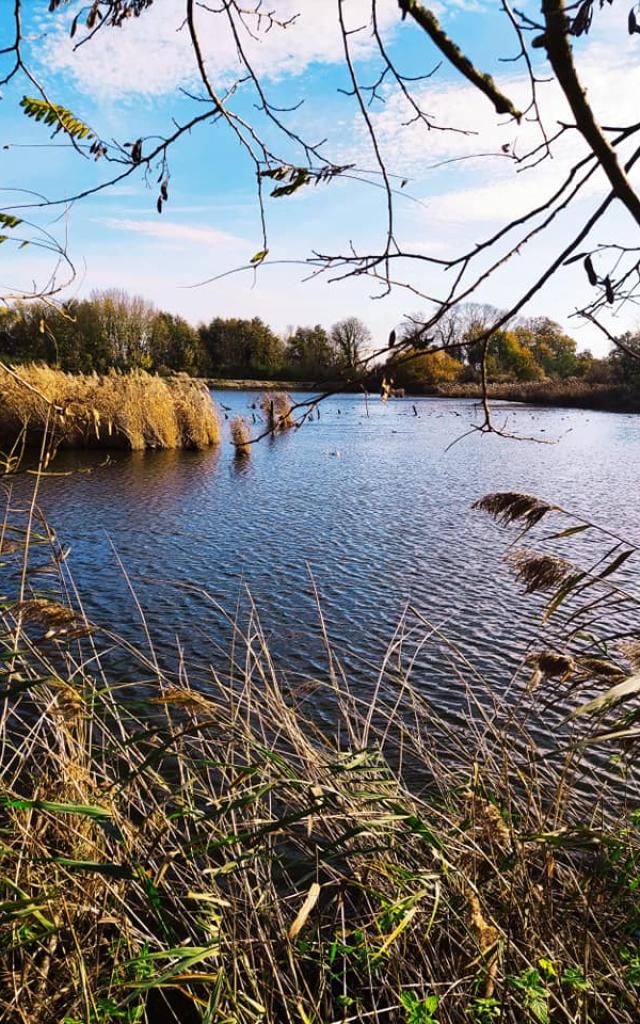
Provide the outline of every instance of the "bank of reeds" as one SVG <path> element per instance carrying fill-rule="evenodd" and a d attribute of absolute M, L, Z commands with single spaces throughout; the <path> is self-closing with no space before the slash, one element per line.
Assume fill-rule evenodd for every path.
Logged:
<path fill-rule="evenodd" d="M 32 364 L 13 370 L 0 366 L 0 445 L 6 453 L 41 444 L 46 432 L 52 450 L 62 447 L 119 448 L 134 450 L 149 448 L 178 448 L 203 449 L 220 441 L 220 431 L 217 417 L 207 387 L 181 378 L 170 383 L 142 371 L 133 371 L 125 374 L 113 372 L 103 376 L 67 374 L 43 365 Z"/>
<path fill-rule="evenodd" d="M 546 405 L 573 408 L 585 408 L 605 411 L 640 412 L 640 393 L 634 388 L 611 383 L 597 383 L 579 378 L 570 378 L 563 380 L 548 380 L 524 382 L 494 382 L 487 385 L 487 396 L 494 400 L 509 401 L 535 405 Z M 481 398 L 481 386 L 475 383 L 453 383 L 439 385 L 427 392 L 441 397 L 458 398 Z"/>
<path fill-rule="evenodd" d="M 269 431 L 273 433 L 286 430 L 294 426 L 293 410 L 290 396 L 285 392 L 265 392 L 260 398 L 260 407 L 266 420 Z"/>
<path fill-rule="evenodd" d="M 230 432 L 233 445 L 234 443 L 236 457 L 241 458 L 245 458 L 249 456 L 251 452 L 251 433 L 246 420 L 243 416 L 237 415 L 230 421 Z"/>
<path fill-rule="evenodd" d="M 234 653 L 224 673 L 194 668 L 195 686 L 184 663 L 176 675 L 88 622 L 80 605 L 61 598 L 73 591 L 54 539 L 52 565 L 61 574 L 60 601 L 35 596 L 25 589 L 23 524 L 7 517 L 2 539 L 3 561 L 15 564 L 16 596 L 2 604 L 0 769 L 4 786 L 0 811 L 0 1014 L 5 1024 L 112 1024 L 116 1021 L 191 1024 L 349 1024 L 355 1022 L 470 1024 L 539 1022 L 636 1022 L 640 1000 L 639 919 L 635 896 L 640 852 L 636 817 L 622 787 L 598 781 L 585 788 L 582 755 L 574 746 L 543 754 L 527 725 L 531 705 L 503 701 L 477 678 L 460 676 L 461 659 L 450 657 L 451 683 L 465 712 L 442 714 L 412 682 L 411 661 L 400 654 L 426 638 L 400 634 L 367 694 L 352 693 L 336 656 L 327 649 L 327 670 L 313 679 L 291 682 L 274 661 L 254 613 L 235 627 Z M 125 678 L 111 669 L 114 647 L 132 666 Z M 312 711 L 319 699 L 326 710 L 321 721 Z M 43 523 L 35 540 L 48 541 Z"/>

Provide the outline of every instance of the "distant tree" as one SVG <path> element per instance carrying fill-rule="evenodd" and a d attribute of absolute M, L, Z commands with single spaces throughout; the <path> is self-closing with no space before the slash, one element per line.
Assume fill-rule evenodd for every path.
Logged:
<path fill-rule="evenodd" d="M 166 368 L 195 375 L 202 374 L 206 375 L 206 356 L 197 330 L 181 317 L 161 311 L 153 318 L 149 343 L 149 351 L 154 369 Z"/>
<path fill-rule="evenodd" d="M 627 332 L 620 337 L 619 342 L 621 347 L 616 348 L 609 356 L 610 375 L 613 382 L 625 385 L 635 390 L 640 389 L 640 332 Z"/>
<path fill-rule="evenodd" d="M 505 379 L 523 381 L 540 380 L 544 375 L 543 370 L 536 360 L 532 349 L 522 342 L 518 335 L 513 331 L 502 330 L 497 332 L 492 336 L 487 361 L 487 374 L 490 379 Z"/>
<path fill-rule="evenodd" d="M 452 311 L 427 332 L 424 314 L 412 315 L 401 329 L 401 342 L 413 351 L 438 349 L 451 358 L 457 366 L 446 362 L 439 365 L 433 360 L 429 361 L 435 373 L 449 374 L 449 379 L 476 379 L 484 358 L 486 369 L 487 379 L 516 380 L 528 381 L 542 378 L 545 374 L 537 361 L 533 349 L 534 333 L 518 335 L 513 330 L 503 329 L 493 332 L 486 346 L 473 340 L 484 335 L 488 325 L 501 315 L 493 306 L 467 303 Z M 408 369 L 409 387 L 414 383 L 414 371 Z M 551 321 L 544 319 L 545 330 L 549 333 Z M 416 361 L 412 360 L 409 367 Z"/>
<path fill-rule="evenodd" d="M 395 385 L 406 388 L 412 391 L 421 391 L 445 383 L 450 383 L 458 380 L 464 368 L 463 363 L 441 350 L 431 351 L 409 350 L 403 352 L 400 357 L 392 358 L 386 364 L 386 376 L 392 379 Z"/>
<path fill-rule="evenodd" d="M 26 362 L 32 360 L 55 360 L 55 351 L 46 332 L 45 319 L 47 308 L 43 302 L 17 302 L 10 307 L 3 309 L 0 321 L 0 351 L 12 362 Z"/>
<path fill-rule="evenodd" d="M 477 369 L 482 361 L 483 347 L 474 340 L 483 336 L 492 324 L 503 316 L 502 311 L 487 303 L 468 302 L 452 308 L 434 327 L 434 342 L 439 345 L 444 345 L 453 356 Z"/>
<path fill-rule="evenodd" d="M 329 378 L 336 368 L 336 354 L 335 349 L 332 345 L 326 330 L 318 324 L 312 327 L 299 326 L 289 334 L 286 340 L 285 354 L 286 374 L 296 379 L 320 380 Z"/>
<path fill-rule="evenodd" d="M 43 361 L 69 371 L 104 371 L 112 367 L 127 369 L 137 366 L 149 368 L 153 365 L 151 346 L 153 323 L 157 314 L 151 304 L 141 297 L 114 290 L 109 292 L 93 292 L 89 299 L 71 301 L 55 306 L 50 303 L 33 302 L 13 304 L 0 323 L 0 350 L 14 361 Z"/>
<path fill-rule="evenodd" d="M 577 345 L 575 341 L 563 331 L 559 324 L 547 317 L 542 316 L 527 319 L 514 328 L 514 333 L 522 344 L 528 348 L 546 376 L 554 378 L 565 378 L 575 375 L 578 369 Z"/>
<path fill-rule="evenodd" d="M 100 313 L 97 302 L 92 299 L 74 303 L 70 311 L 74 319 L 74 326 L 80 349 L 84 353 L 90 368 L 99 372 L 103 372 L 114 366 L 113 359 L 114 355 L 110 339 L 102 328 Z"/>
<path fill-rule="evenodd" d="M 581 377 L 593 383 L 610 383 L 613 377 L 612 370 L 611 357 L 601 358 L 595 358 L 589 350 L 579 352 L 577 357 L 578 361 L 576 376 Z"/>
<path fill-rule="evenodd" d="M 130 296 L 122 290 L 111 290 L 91 296 L 97 303 L 103 329 L 107 332 L 114 358 L 114 365 L 124 368 L 139 366 L 149 369 L 151 365 L 150 344 L 152 326 L 156 311 L 152 304 L 140 296 Z"/>
<path fill-rule="evenodd" d="M 332 326 L 330 332 L 330 340 L 336 352 L 339 361 L 345 368 L 352 369 L 356 367 L 362 359 L 366 348 L 372 340 L 372 336 L 368 327 L 358 317 L 348 317 L 339 321 Z"/>
<path fill-rule="evenodd" d="M 58 366 L 68 372 L 91 372 L 97 364 L 99 355 L 96 337 L 87 331 L 85 335 L 81 329 L 84 307 L 92 304 L 72 300 L 59 308 L 51 307 L 44 310 L 43 315 L 44 330 L 49 342 L 49 353 L 43 357 L 47 362 Z M 108 355 L 103 362 L 108 363 Z"/>
<path fill-rule="evenodd" d="M 205 355 L 208 375 L 274 377 L 282 370 L 284 359 L 284 343 L 259 317 L 251 320 L 214 318 L 208 325 L 202 325 L 198 331 Z"/>
<path fill-rule="evenodd" d="M 432 314 L 418 313 L 410 315 L 400 329 L 400 342 L 410 350 L 428 349 L 441 349 L 460 362 L 465 363 L 469 368 L 468 378 L 472 379 L 478 374 L 485 355 L 485 343 L 483 339 L 491 324 L 502 317 L 502 312 L 495 307 L 487 304 L 468 302 L 448 309 L 434 324 Z M 486 354 L 487 360 L 494 343 L 493 338 L 486 346 Z M 495 374 L 497 365 L 495 353 L 491 369 Z"/>

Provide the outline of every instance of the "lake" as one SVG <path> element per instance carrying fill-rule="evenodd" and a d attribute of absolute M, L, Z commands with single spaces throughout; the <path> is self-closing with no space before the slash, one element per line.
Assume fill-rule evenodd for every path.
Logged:
<path fill-rule="evenodd" d="M 495 422 L 513 433 L 538 436 L 546 444 L 473 434 L 448 447 L 480 419 L 473 400 L 406 399 L 388 402 L 349 395 L 329 398 L 301 429 L 255 445 L 250 460 L 239 464 L 230 445 L 204 453 L 165 452 L 116 455 L 104 466 L 104 453 L 63 453 L 51 468 L 74 473 L 45 477 L 38 501 L 63 541 L 71 546 L 69 565 L 90 617 L 136 642 L 145 642 L 140 617 L 122 566 L 141 604 L 158 657 L 174 662 L 180 646 L 200 667 L 225 665 L 232 630 L 226 615 L 246 621 L 253 600 L 273 653 L 293 677 L 326 674 L 327 658 L 323 647 L 316 593 L 331 642 L 351 681 L 365 694 L 375 685 L 376 671 L 406 612 L 402 657 L 414 659 L 413 684 L 442 704 L 454 706 L 461 696 L 460 661 L 447 644 L 455 645 L 494 686 L 505 687 L 536 632 L 536 601 L 529 598 L 502 559 L 512 536 L 470 505 L 490 490 L 523 490 L 593 516 L 603 523 L 639 537 L 640 421 L 636 416 L 501 404 L 494 407 Z M 250 418 L 257 393 L 222 391 L 215 401 Z M 17 496 L 26 495 L 34 478 L 21 476 L 12 485 Z M 438 636 L 423 642 L 434 626 Z"/>

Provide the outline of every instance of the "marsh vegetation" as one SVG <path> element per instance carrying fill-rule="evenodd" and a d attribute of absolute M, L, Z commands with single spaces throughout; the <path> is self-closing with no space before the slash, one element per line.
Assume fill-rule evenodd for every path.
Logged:
<path fill-rule="evenodd" d="M 25 447 L 42 446 L 51 453 L 62 447 L 122 448 L 129 450 L 173 448 L 202 449 L 220 442 L 219 424 L 208 389 L 184 377 L 170 382 L 139 370 L 124 374 L 113 371 L 105 375 L 67 374 L 44 365 L 31 364 L 19 367 L 19 372 L 0 365 L 0 442 L 5 453 L 6 467 L 11 469 Z"/>
<path fill-rule="evenodd" d="M 325 670 L 292 686 L 274 660 L 255 612 L 233 623 L 234 640 L 225 670 L 206 672 L 183 663 L 178 672 L 165 671 L 152 651 L 138 650 L 88 619 L 73 588 L 59 544 L 33 508 L 25 520 L 7 510 L 1 551 L 17 582 L 2 611 L 2 830 L 0 999 L 7 1024 L 217 1022 L 315 1022 L 396 1021 L 406 1024 L 579 1021 L 631 1023 L 637 1019 L 640 971 L 637 949 L 638 912 L 634 896 L 639 856 L 635 794 L 627 787 L 624 765 L 613 780 L 606 772 L 585 787 L 588 764 L 580 744 L 566 742 L 546 755 L 529 729 L 530 698 L 503 700 L 470 669 L 459 680 L 466 706 L 454 717 L 440 713 L 397 661 L 397 652 L 413 640 L 400 634 L 385 658 L 372 701 L 352 689 L 327 641 Z M 34 599 L 23 584 L 29 557 L 49 558 L 58 580 L 47 599 Z M 524 523 L 549 511 L 532 499 L 494 496 L 486 508 Z M 321 726 L 313 714 L 313 698 L 321 690 L 333 711 Z M 114 670 L 119 650 L 131 665 L 126 677 Z"/>

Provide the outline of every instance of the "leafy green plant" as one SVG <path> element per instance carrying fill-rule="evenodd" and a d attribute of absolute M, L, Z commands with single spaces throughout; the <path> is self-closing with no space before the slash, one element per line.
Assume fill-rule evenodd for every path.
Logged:
<path fill-rule="evenodd" d="M 535 968 L 530 968 L 515 976 L 510 976 L 508 980 L 509 984 L 522 993 L 524 1009 L 537 1021 L 541 1024 L 549 1024 L 549 991 L 539 971 Z"/>
<path fill-rule="evenodd" d="M 499 1000 L 492 996 L 478 997 L 473 1000 L 469 1008 L 468 1012 L 474 1024 L 492 1024 L 500 1019 L 501 1011 L 501 1004 Z"/>
<path fill-rule="evenodd" d="M 561 978 L 562 984 L 573 990 L 580 992 L 586 992 L 591 990 L 591 984 L 585 977 L 583 971 L 577 967 L 567 967 L 562 971 Z"/>
<path fill-rule="evenodd" d="M 407 1013 L 406 1018 L 406 1024 L 439 1024 L 435 1015 L 439 1002 L 437 995 L 431 995 L 422 1000 L 412 991 L 404 991 L 400 997 L 400 1001 Z"/>
<path fill-rule="evenodd" d="M 627 983 L 635 987 L 640 987 L 640 955 L 626 948 L 620 949 L 620 956 L 623 962 L 626 966 L 625 971 L 625 975 Z"/>

